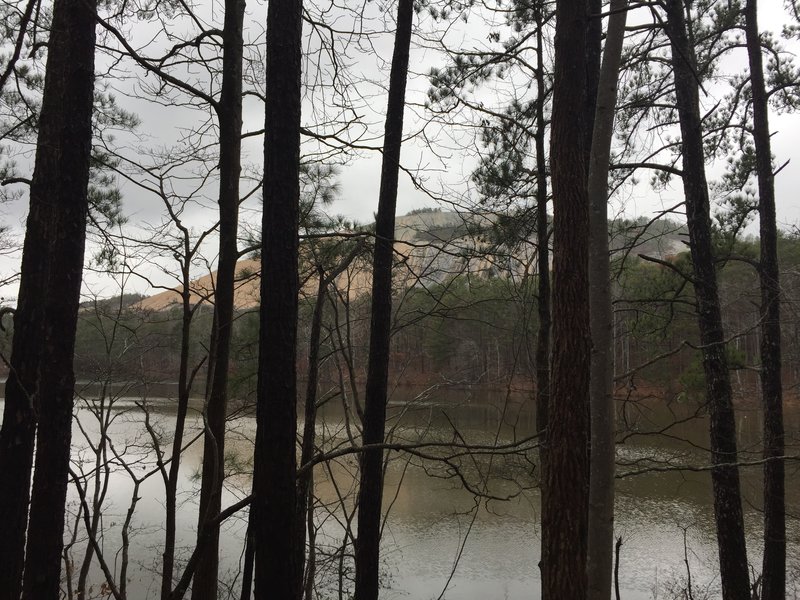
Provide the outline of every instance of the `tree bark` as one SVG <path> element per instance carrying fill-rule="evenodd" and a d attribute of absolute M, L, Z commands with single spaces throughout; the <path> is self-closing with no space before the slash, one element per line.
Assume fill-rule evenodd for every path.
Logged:
<path fill-rule="evenodd" d="M 608 221 L 608 177 L 619 71 L 627 14 L 627 0 L 612 0 L 599 82 L 588 176 L 588 192 L 590 209 L 589 271 L 591 332 L 592 338 L 590 404 L 591 452 L 590 465 L 588 552 L 587 557 L 588 594 L 589 600 L 608 600 L 611 594 L 613 562 L 614 526 L 615 423 L 613 341 L 613 318 L 609 256 Z"/>
<path fill-rule="evenodd" d="M 223 58 L 221 92 L 217 110 L 220 132 L 219 187 L 219 258 L 214 290 L 214 326 L 211 339 L 212 357 L 209 363 L 209 393 L 207 402 L 198 526 L 198 539 L 209 526 L 213 530 L 198 565 L 192 588 L 192 600 L 216 600 L 218 592 L 219 550 L 219 524 L 210 524 L 220 511 L 224 476 L 225 438 L 229 360 L 234 312 L 234 283 L 238 251 L 237 237 L 238 229 L 239 184 L 241 165 L 243 28 L 246 0 L 226 0 L 223 30 Z"/>
<path fill-rule="evenodd" d="M 565 600 L 584 600 L 586 596 L 586 550 L 589 456 L 588 452 L 589 368 L 590 361 L 588 263 L 588 210 L 586 156 L 587 12 L 587 3 L 570 0 L 558 0 L 556 7 L 555 61 L 550 157 L 554 210 L 554 273 L 552 373 L 543 500 L 542 588 L 544 597 Z"/>
<path fill-rule="evenodd" d="M 184 229 L 183 250 L 184 261 L 181 267 L 182 288 L 181 295 L 181 335 L 178 382 L 178 401 L 169 468 L 164 479 L 165 489 L 165 537 L 162 559 L 161 600 L 168 600 L 172 592 L 174 575 L 177 526 L 177 498 L 183 441 L 191 385 L 189 368 L 190 350 L 190 330 L 193 313 L 190 301 L 189 243 L 188 232 Z"/>
<path fill-rule="evenodd" d="M 696 66 L 693 49 L 689 44 L 682 0 L 667 0 L 667 32 L 671 45 L 677 106 L 682 138 L 683 180 L 697 310 L 710 419 L 710 442 L 712 453 L 712 480 L 723 600 L 748 600 L 750 596 L 749 578 L 738 471 L 735 424 L 730 375 L 728 368 L 712 245 L 709 196 L 706 179 Z"/>
<path fill-rule="evenodd" d="M 0 549 L 0 600 L 18 600 L 21 594 L 25 547 L 25 539 L 36 427 L 34 404 L 38 406 L 41 397 L 37 386 L 40 344 L 43 337 L 44 305 L 40 302 L 42 291 L 46 285 L 46 258 L 41 244 L 46 230 L 43 221 L 46 216 L 41 208 L 32 203 L 28 218 L 17 307 L 15 315 L 9 375 L 6 383 L 3 422 L 0 432 L 0 470 L 3 474 L 3 484 L 0 488 Z"/>
<path fill-rule="evenodd" d="M 537 432 L 541 435 L 546 435 L 549 396 L 551 307 L 550 298 L 551 293 L 550 280 L 549 225 L 547 209 L 547 171 L 545 147 L 546 128 L 544 114 L 547 94 L 545 88 L 543 37 L 542 32 L 544 21 L 540 12 L 537 12 L 537 67 L 536 72 L 537 92 L 536 109 L 537 127 L 535 135 L 537 186 L 536 195 L 537 207 L 536 220 L 537 242 L 538 298 L 537 307 L 539 322 L 536 346 L 536 372 L 537 376 L 536 407 Z M 544 465 L 546 444 L 540 447 L 540 458 Z"/>
<path fill-rule="evenodd" d="M 2 557 L 11 556 L 13 562 L 3 567 L 0 597 L 19 598 L 21 567 L 21 545 L 24 540 L 34 428 L 39 425 L 22 588 L 23 599 L 59 599 L 65 505 L 69 467 L 74 386 L 73 357 L 83 267 L 88 199 L 89 158 L 91 153 L 96 3 L 88 1 L 76 6 L 62 0 L 54 2 L 34 173 L 30 193 L 30 206 L 23 255 L 23 268 L 11 361 L 11 373 L 7 387 L 0 462 L 4 470 L 4 491 L 0 496 L 0 510 L 6 519 L 13 518 L 9 532 L 2 526 Z"/>
<path fill-rule="evenodd" d="M 536 342 L 536 420 L 537 432 L 540 437 L 539 455 L 540 469 L 540 492 L 545 484 L 544 479 L 545 465 L 547 460 L 546 443 L 550 389 L 550 355 L 551 309 L 550 258 L 549 245 L 549 222 L 547 210 L 547 169 L 545 147 L 546 128 L 544 115 L 547 96 L 545 85 L 543 36 L 544 16 L 541 7 L 537 7 L 536 13 L 537 39 L 537 52 L 536 81 L 537 89 L 536 112 L 537 126 L 534 139 L 536 156 L 537 189 L 536 196 L 537 268 L 538 272 L 537 293 L 537 309 L 539 324 Z M 540 528 L 544 528 L 544 513 L 540 511 Z M 546 600 L 543 591 L 541 600 Z"/>
<path fill-rule="evenodd" d="M 370 338 L 363 430 L 363 444 L 379 444 L 384 441 L 392 312 L 392 276 L 396 202 L 403 127 L 403 118 L 413 16 L 413 0 L 398 0 L 397 27 L 390 76 L 387 113 L 385 124 L 384 147 L 376 224 L 376 235 L 374 248 Z M 357 537 L 355 551 L 356 561 L 355 600 L 377 600 L 379 593 L 379 567 L 383 482 L 383 451 L 374 449 L 362 453 L 358 505 Z"/>
<path fill-rule="evenodd" d="M 328 281 L 321 264 L 318 268 L 318 286 L 312 318 L 309 340 L 308 369 L 308 378 L 305 397 L 304 422 L 300 465 L 308 464 L 313 458 L 316 436 L 317 391 L 319 375 L 319 356 L 323 311 Z M 298 520 L 296 532 L 298 536 L 297 550 L 299 567 L 297 575 L 298 598 L 305 594 L 304 578 L 305 566 L 306 524 L 307 520 L 313 519 L 313 467 L 300 474 L 297 483 L 297 512 L 296 516 Z M 308 566 L 310 572 L 314 572 L 311 562 Z"/>
<path fill-rule="evenodd" d="M 268 4 L 267 25 L 266 78 L 264 204 L 262 224 L 262 264 L 256 437 L 253 505 L 255 553 L 255 598 L 298 598 L 297 582 L 299 569 L 296 548 L 296 370 L 298 291 L 298 254 L 301 74 L 302 0 L 287 0 Z"/>
<path fill-rule="evenodd" d="M 745 11 L 745 31 L 749 58 L 753 111 L 753 137 L 756 153 L 759 200 L 760 235 L 761 341 L 761 381 L 764 418 L 764 546 L 761 599 L 766 600 L 777 600 L 785 598 L 786 578 L 786 546 L 784 462 L 781 458 L 784 454 L 784 436 L 781 365 L 780 293 L 774 180 L 768 114 L 768 99 L 765 85 L 761 45 L 757 17 L 757 0 L 747 0 Z"/>
<path fill-rule="evenodd" d="M 586 0 L 587 19 L 586 30 L 586 93 L 585 97 L 586 105 L 586 125 L 585 130 L 586 140 L 585 151 L 588 173 L 592 150 L 594 126 L 596 114 L 597 99 L 600 82 L 600 76 L 602 56 L 602 42 L 603 36 L 602 15 L 603 0 Z"/>

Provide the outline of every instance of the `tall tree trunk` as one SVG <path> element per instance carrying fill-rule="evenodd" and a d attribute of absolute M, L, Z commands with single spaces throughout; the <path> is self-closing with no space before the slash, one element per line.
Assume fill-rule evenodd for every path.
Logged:
<path fill-rule="evenodd" d="M 536 218 L 537 244 L 538 296 L 537 307 L 539 322 L 536 346 L 536 410 L 537 430 L 541 436 L 546 434 L 549 398 L 550 354 L 550 328 L 551 324 L 550 287 L 549 223 L 547 209 L 547 169 L 545 147 L 546 142 L 545 109 L 547 94 L 545 87 L 543 38 L 542 31 L 544 24 L 541 13 L 537 11 L 537 65 L 536 72 L 537 92 L 536 109 L 537 127 L 535 135 L 537 186 L 536 194 L 537 208 Z M 544 465 L 546 444 L 540 445 L 540 460 Z"/>
<path fill-rule="evenodd" d="M 403 125 L 403 118 L 413 16 L 413 0 L 398 0 L 397 27 L 390 76 L 381 177 L 376 224 L 376 235 L 374 248 L 370 338 L 363 430 L 363 445 L 379 444 L 384 442 L 392 311 L 392 288 L 393 246 L 395 230 L 395 215 Z M 356 550 L 355 600 L 377 600 L 379 593 L 379 564 L 383 482 L 383 451 L 375 449 L 361 453 Z"/>
<path fill-rule="evenodd" d="M 586 139 L 585 152 L 588 174 L 591 157 L 598 91 L 600 83 L 600 77 L 602 54 L 602 15 L 603 0 L 586 0 L 587 19 L 586 32 L 586 91 L 585 102 L 586 126 L 585 131 Z"/>
<path fill-rule="evenodd" d="M 737 456 L 734 410 L 717 285 L 717 278 L 712 246 L 709 196 L 706 179 L 696 66 L 693 48 L 689 45 L 683 0 L 667 0 L 667 31 L 671 44 L 677 106 L 682 138 L 683 180 L 698 319 L 710 418 L 710 442 L 712 453 L 712 477 L 715 517 L 719 550 L 722 591 L 724 600 L 746 600 L 750 598 L 749 576 L 744 531 Z"/>
<path fill-rule="evenodd" d="M 537 289 L 537 308 L 539 324 L 536 342 L 536 414 L 537 432 L 540 436 L 539 457 L 540 461 L 540 490 L 544 485 L 545 464 L 547 459 L 546 446 L 546 439 L 550 390 L 550 344 L 551 322 L 551 303 L 549 233 L 549 223 L 547 209 L 547 169 L 545 149 L 545 142 L 546 131 L 544 114 L 547 97 L 545 86 L 543 37 L 544 17 L 542 8 L 537 6 L 536 13 L 537 39 L 537 50 L 536 81 L 537 86 L 536 115 L 537 126 L 535 134 L 536 167 L 537 181 L 536 199 L 537 263 L 538 278 Z M 540 512 L 540 527 L 544 528 L 544 513 Z"/>
<path fill-rule="evenodd" d="M 608 229 L 608 177 L 618 78 L 627 14 L 627 0 L 612 0 L 599 83 L 589 168 L 588 190 L 590 209 L 589 271 L 591 332 L 592 338 L 590 404 L 591 439 L 588 548 L 587 556 L 588 596 L 589 600 L 608 600 L 611 594 L 614 534 L 615 412 L 614 397 L 613 324 Z"/>
<path fill-rule="evenodd" d="M 14 351 L 20 351 L 22 363 L 12 353 L 12 377 L 7 388 L 6 407 L 23 417 L 21 436 L 12 452 L 28 470 L 34 419 L 38 418 L 38 438 L 30 510 L 22 595 L 25 599 L 59 599 L 64 518 L 69 466 L 74 385 L 73 356 L 83 267 L 88 199 L 89 158 L 91 154 L 96 4 L 90 0 L 77 7 L 63 0 L 54 3 L 35 167 L 30 193 L 30 210 L 24 250 L 20 300 L 15 321 Z M 15 487 L 4 479 L 4 487 L 17 494 L 20 505 L 2 506 L 3 515 L 25 516 L 29 476 L 11 468 L 22 487 Z M 18 571 L 11 573 L 11 594 L 19 594 Z M 17 529 L 13 543 L 20 544 L 23 533 Z M 19 567 L 17 549 L 15 569 Z"/>
<path fill-rule="evenodd" d="M 246 0 L 226 0 L 223 36 L 223 60 L 221 89 L 217 112 L 220 131 L 219 188 L 219 259 L 214 291 L 214 326 L 211 339 L 212 357 L 209 363 L 210 392 L 207 401 L 198 525 L 198 539 L 208 527 L 214 528 L 195 573 L 192 589 L 192 600 L 216 600 L 218 592 L 219 550 L 219 524 L 209 524 L 220 511 L 224 476 L 225 436 L 228 394 L 227 395 L 230 346 L 234 314 L 234 283 L 238 251 L 237 239 L 238 229 L 239 184 L 241 166 L 243 22 Z"/>
<path fill-rule="evenodd" d="M 761 342 L 760 348 L 762 397 L 764 416 L 764 551 L 762 571 L 762 600 L 781 600 L 785 597 L 786 579 L 786 540 L 784 462 L 778 458 L 784 456 L 784 431 L 782 397 L 781 362 L 780 295 L 775 196 L 768 114 L 768 101 L 764 77 L 761 45 L 757 17 L 757 0 L 747 0 L 745 11 L 747 44 L 749 59 L 754 121 L 753 136 L 756 153 L 759 197 L 760 232 Z"/>
<path fill-rule="evenodd" d="M 44 307 L 41 298 L 46 285 L 47 258 L 42 243 L 47 231 L 44 220 L 48 215 L 40 206 L 34 204 L 32 199 L 26 230 L 17 308 L 14 317 L 14 332 L 9 373 L 5 389 L 5 400 L 2 428 L 0 432 L 0 470 L 3 474 L 3 484 L 0 488 L 0 554 L 0 600 L 20 600 L 25 550 L 25 541 L 36 425 L 35 406 L 39 405 L 41 395 L 37 384 L 40 358 L 39 350 L 43 335 Z"/>
<path fill-rule="evenodd" d="M 254 538 L 254 520 L 252 517 L 252 511 L 248 515 L 248 522 L 247 526 L 244 553 L 244 565 L 242 571 L 242 584 L 240 600 L 250 600 L 252 596 L 251 592 L 254 578 L 254 559 L 255 555 Z"/>
<path fill-rule="evenodd" d="M 190 301 L 189 244 L 188 232 L 185 232 L 183 253 L 186 258 L 182 266 L 182 275 L 183 288 L 181 294 L 182 300 L 181 335 L 178 383 L 178 402 L 169 467 L 165 479 L 165 537 L 162 560 L 161 599 L 167 600 L 171 594 L 174 576 L 177 527 L 177 498 L 180 470 L 182 445 L 190 393 L 189 353 L 190 347 L 190 332 L 192 317 L 192 310 Z"/>
<path fill-rule="evenodd" d="M 302 0 L 285 0 L 268 4 L 267 25 L 266 79 L 264 204 L 262 227 L 262 265 L 256 435 L 253 512 L 255 536 L 255 598 L 278 598 L 288 600 L 298 597 L 297 583 L 299 568 L 296 549 L 296 370 L 298 296 L 298 249 L 301 83 Z"/>
<path fill-rule="evenodd" d="M 317 394 L 319 366 L 319 355 L 323 310 L 328 282 L 323 268 L 320 264 L 318 268 L 318 287 L 311 324 L 308 359 L 308 378 L 305 399 L 303 432 L 300 465 L 306 465 L 313 459 L 316 437 Z M 303 596 L 305 588 L 304 583 L 306 535 L 306 521 L 313 518 L 312 492 L 313 480 L 313 467 L 300 474 L 297 483 L 297 530 L 298 540 L 296 548 L 299 566 L 297 576 L 298 598 Z M 309 563 L 309 572 L 313 572 L 313 564 Z"/>
<path fill-rule="evenodd" d="M 587 3 L 570 0 L 558 0 L 556 8 L 555 63 L 550 160 L 553 186 L 554 226 L 553 358 L 543 505 L 543 529 L 542 584 L 544 597 L 562 600 L 584 600 L 586 593 L 586 547 L 589 461 L 588 446 L 589 425 L 588 420 L 590 349 L 588 298 L 588 211 L 586 157 Z"/>
<path fill-rule="evenodd" d="M 363 250 L 362 242 L 358 242 L 347 256 L 343 257 L 339 264 L 326 274 L 324 267 L 321 263 L 317 265 L 319 281 L 312 318 L 309 338 L 308 371 L 304 413 L 304 423 L 301 450 L 301 466 L 308 465 L 313 458 L 316 440 L 317 400 L 317 390 L 319 381 L 320 349 L 324 307 L 329 287 Z M 300 590 L 298 597 L 305 595 L 307 600 L 311 600 L 315 567 L 314 561 L 315 554 L 313 534 L 314 530 L 314 509 L 312 501 L 313 497 L 314 473 L 313 467 L 306 469 L 297 476 L 297 527 L 296 534 L 298 538 L 296 550 L 299 564 L 297 585 Z M 305 560 L 306 534 L 309 542 L 309 561 L 306 567 Z"/>

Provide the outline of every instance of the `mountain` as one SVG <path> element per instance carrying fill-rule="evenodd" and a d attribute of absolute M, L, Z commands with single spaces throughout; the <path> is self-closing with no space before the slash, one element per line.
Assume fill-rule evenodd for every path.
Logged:
<path fill-rule="evenodd" d="M 533 274 L 536 262 L 535 232 L 530 225 L 497 215 L 435 210 L 421 210 L 396 218 L 395 249 L 398 267 L 395 275 L 396 285 L 403 287 L 440 284 L 456 276 L 466 275 L 484 277 Z M 619 256 L 644 254 L 667 260 L 686 250 L 682 237 L 686 227 L 669 221 L 649 222 L 639 219 L 634 221 L 619 220 L 611 223 L 612 251 Z M 234 304 L 238 311 L 258 307 L 260 260 L 246 259 L 237 264 Z M 337 278 L 337 286 L 352 298 L 370 292 L 369 259 L 363 255 Z M 150 311 L 163 311 L 181 302 L 181 286 L 142 299 L 133 305 L 137 308 Z M 190 303 L 212 300 L 216 271 L 194 279 L 190 287 Z M 302 285 L 307 293 L 314 293 L 317 283 L 313 277 Z M 514 237 L 509 233 L 508 225 L 513 223 Z"/>
<path fill-rule="evenodd" d="M 234 304 L 237 309 L 246 309 L 258 306 L 259 302 L 259 277 L 261 265 L 259 260 L 248 259 L 237 262 L 235 293 L 234 291 Z M 138 309 L 153 311 L 161 311 L 181 303 L 182 285 L 144 298 L 134 305 Z M 190 286 L 190 304 L 196 304 L 202 301 L 209 301 L 213 296 L 216 274 L 216 270 L 193 281 Z"/>

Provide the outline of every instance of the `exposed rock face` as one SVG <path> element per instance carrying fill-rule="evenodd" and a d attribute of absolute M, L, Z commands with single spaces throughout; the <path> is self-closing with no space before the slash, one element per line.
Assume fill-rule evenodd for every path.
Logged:
<path fill-rule="evenodd" d="M 234 304 L 237 309 L 244 309 L 258 306 L 259 296 L 259 285 L 260 261 L 250 259 L 237 262 L 236 283 Z M 154 311 L 165 310 L 181 302 L 180 292 L 182 288 L 178 287 L 142 299 L 134 305 L 138 309 Z M 216 276 L 216 272 L 212 272 L 193 281 L 191 285 L 191 300 L 192 304 L 205 301 L 213 301 L 213 293 Z"/>
<path fill-rule="evenodd" d="M 519 240 L 511 247 L 497 241 L 492 229 L 498 218 L 492 214 L 427 211 L 397 217 L 395 233 L 395 256 L 398 267 L 395 271 L 395 281 L 398 288 L 442 283 L 458 275 L 484 277 L 535 274 L 536 260 L 535 231 L 529 238 Z M 612 233 L 612 253 L 627 253 L 631 243 L 637 247 L 632 256 L 641 253 L 667 260 L 687 250 L 680 237 L 686 228 L 674 223 L 652 224 L 645 228 L 645 221 L 624 224 L 616 222 L 610 225 Z M 258 307 L 260 262 L 257 258 L 238 261 L 234 302 L 237 311 Z M 370 292 L 369 260 L 358 259 L 337 278 L 337 286 L 352 298 Z M 161 311 L 179 303 L 181 287 L 177 287 L 145 298 L 133 305 L 142 310 Z M 191 303 L 212 302 L 216 271 L 195 279 L 191 286 Z M 308 284 L 301 273 L 301 284 L 310 295 L 315 291 L 314 277 Z"/>

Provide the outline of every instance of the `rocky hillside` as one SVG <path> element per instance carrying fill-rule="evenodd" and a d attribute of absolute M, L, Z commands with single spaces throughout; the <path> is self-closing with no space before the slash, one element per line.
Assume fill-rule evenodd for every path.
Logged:
<path fill-rule="evenodd" d="M 530 231 L 527 235 L 518 236 L 510 243 L 510 235 L 501 218 L 493 215 L 434 210 L 421 210 L 396 218 L 395 249 L 397 260 L 396 285 L 408 287 L 441 283 L 454 277 L 466 275 L 483 277 L 534 274 L 536 252 L 534 228 L 515 225 L 514 231 Z M 617 221 L 611 224 L 612 246 L 617 256 L 645 254 L 662 259 L 668 259 L 686 250 L 682 237 L 684 230 L 682 226 L 666 221 L 648 225 L 646 221 Z M 235 307 L 240 310 L 257 307 L 259 299 L 260 260 L 247 259 L 238 262 Z M 338 286 L 352 297 L 368 292 L 370 284 L 368 257 L 363 256 L 352 264 L 337 280 Z M 136 304 L 137 308 L 153 311 L 165 310 L 179 303 L 182 288 L 178 287 L 142 299 Z M 192 305 L 213 298 L 215 276 L 214 272 L 194 279 L 190 291 Z M 315 282 L 308 282 L 307 291 L 313 293 Z"/>

